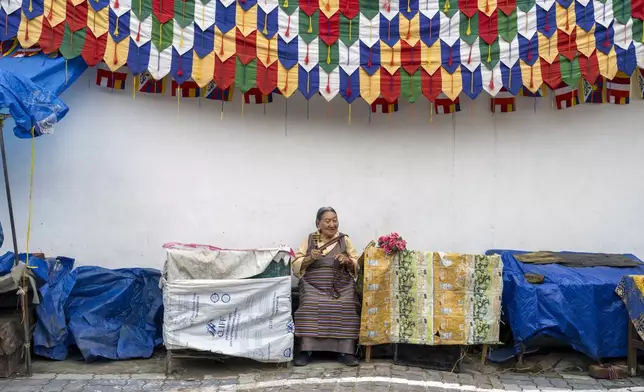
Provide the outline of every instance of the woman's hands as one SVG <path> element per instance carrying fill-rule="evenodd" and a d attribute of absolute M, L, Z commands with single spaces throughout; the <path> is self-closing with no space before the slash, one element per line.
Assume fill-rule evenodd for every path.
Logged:
<path fill-rule="evenodd" d="M 345 253 L 342 253 L 337 255 L 335 259 L 343 265 L 346 265 L 351 271 L 355 271 L 356 269 L 356 263 L 348 257 Z"/>

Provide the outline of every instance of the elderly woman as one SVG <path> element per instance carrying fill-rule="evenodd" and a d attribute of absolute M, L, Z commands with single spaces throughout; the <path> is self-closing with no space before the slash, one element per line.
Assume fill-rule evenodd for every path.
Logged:
<path fill-rule="evenodd" d="M 294 274 L 299 278 L 300 303 L 295 315 L 295 334 L 300 340 L 300 351 L 295 362 L 296 366 L 307 366 L 313 351 L 335 352 L 339 354 L 338 360 L 349 366 L 356 366 L 360 363 L 355 355 L 360 327 L 360 304 L 356 290 L 356 278 L 358 271 L 358 256 L 349 238 L 344 234 L 338 232 L 338 218 L 334 209 L 329 207 L 319 208 L 316 217 L 317 231 L 309 236 L 300 247 L 293 263 Z"/>

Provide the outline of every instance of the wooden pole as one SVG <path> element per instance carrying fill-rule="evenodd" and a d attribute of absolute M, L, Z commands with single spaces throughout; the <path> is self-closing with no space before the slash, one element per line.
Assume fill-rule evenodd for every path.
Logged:
<path fill-rule="evenodd" d="M 366 358 L 365 358 L 367 363 L 371 363 L 372 359 L 372 347 L 371 345 L 367 345 L 366 348 Z"/>

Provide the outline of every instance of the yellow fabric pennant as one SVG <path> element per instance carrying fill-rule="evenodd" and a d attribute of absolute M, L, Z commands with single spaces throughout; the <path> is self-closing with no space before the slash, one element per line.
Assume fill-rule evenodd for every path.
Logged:
<path fill-rule="evenodd" d="M 278 87 L 280 91 L 285 98 L 289 98 L 298 88 L 298 67 L 293 67 L 288 70 L 283 67 L 281 63 L 278 63 Z"/>
<path fill-rule="evenodd" d="M 52 27 L 55 27 L 66 20 L 66 12 L 67 0 L 44 0 L 44 15 L 47 19 Z"/>
<path fill-rule="evenodd" d="M 608 80 L 612 80 L 616 75 L 618 70 L 617 67 L 617 59 L 616 54 L 614 46 L 608 55 L 605 54 L 600 51 L 596 51 L 598 60 L 599 70 L 600 74 Z"/>
<path fill-rule="evenodd" d="M 112 36 L 108 34 L 107 39 L 106 45 L 106 49 L 104 55 L 103 60 L 110 70 L 114 72 L 125 65 L 127 61 L 129 49 L 130 37 L 128 36 L 124 39 L 117 43 L 113 40 Z"/>
<path fill-rule="evenodd" d="M 227 60 L 231 57 L 236 54 L 236 29 L 230 29 L 227 33 L 223 34 L 219 28 L 215 27 L 215 53 L 219 59 L 223 62 Z"/>
<path fill-rule="evenodd" d="M 241 3 L 237 3 L 236 10 L 236 25 L 244 37 L 246 37 L 254 31 L 257 30 L 257 5 L 252 6 L 248 11 L 244 11 L 240 4 Z"/>
<path fill-rule="evenodd" d="M 360 74 L 360 93 L 362 98 L 370 105 L 380 96 L 380 74 L 381 70 L 377 70 L 373 75 L 369 75 L 364 69 L 360 68 L 359 72 Z"/>
<path fill-rule="evenodd" d="M 421 64 L 423 68 L 429 75 L 433 75 L 441 66 L 441 47 L 440 40 L 436 40 L 430 48 L 423 43 L 421 43 Z"/>
<path fill-rule="evenodd" d="M 482 12 L 487 16 L 489 16 L 494 12 L 496 11 L 497 5 L 497 0 L 478 0 L 478 9 Z"/>
<path fill-rule="evenodd" d="M 319 6 L 322 13 L 328 18 L 329 18 L 339 11 L 340 0 L 319 0 Z"/>
<path fill-rule="evenodd" d="M 205 56 L 201 59 L 194 50 L 193 55 L 192 77 L 195 82 L 201 88 L 205 87 L 212 81 L 214 76 L 215 62 L 215 56 L 214 51 Z"/>
<path fill-rule="evenodd" d="M 544 59 L 547 63 L 551 64 L 557 59 L 559 54 L 558 50 L 557 41 L 557 34 L 553 34 L 551 38 L 549 39 L 544 35 L 542 33 L 538 33 L 539 49 L 539 53 L 540 57 Z"/>
<path fill-rule="evenodd" d="M 459 95 L 462 91 L 462 80 L 461 71 L 460 67 L 457 67 L 454 73 L 450 74 L 448 71 L 441 67 L 441 74 L 442 90 L 445 95 L 451 100 L 455 100 Z"/>
<path fill-rule="evenodd" d="M 556 2 L 556 18 L 557 28 L 563 31 L 567 34 L 571 34 L 576 27 L 576 23 L 575 2 L 571 2 L 570 7 L 566 8 L 560 5 L 560 3 Z"/>
<path fill-rule="evenodd" d="M 595 26 L 593 26 L 591 30 L 587 32 L 580 28 L 576 29 L 576 44 L 578 52 L 589 58 L 596 48 L 595 31 Z"/>
<path fill-rule="evenodd" d="M 277 34 L 274 34 L 272 39 L 268 39 L 261 34 L 257 34 L 257 39 L 256 43 L 257 49 L 257 57 L 258 61 L 262 63 L 266 68 L 272 64 L 277 60 L 277 46 L 278 48 Z"/>
<path fill-rule="evenodd" d="M 400 68 L 401 64 L 401 46 L 400 41 L 396 42 L 393 47 L 388 46 L 384 41 L 380 41 L 380 54 L 381 66 L 384 68 L 392 75 Z"/>
<path fill-rule="evenodd" d="M 87 25 L 88 27 L 95 37 L 99 37 L 108 32 L 109 20 L 109 7 L 105 7 L 100 10 L 95 12 L 91 6 L 88 6 L 87 21 Z"/>
<path fill-rule="evenodd" d="M 410 46 L 414 46 L 419 41 L 420 33 L 419 13 L 417 13 L 413 16 L 411 20 L 408 19 L 401 13 L 399 17 L 399 31 L 401 40 L 407 42 Z"/>
<path fill-rule="evenodd" d="M 26 49 L 30 48 L 38 42 L 42 33 L 42 29 L 43 15 L 38 16 L 32 19 L 33 20 L 28 20 L 23 11 L 21 14 L 21 22 L 18 31 L 18 40 L 21 46 Z"/>
<path fill-rule="evenodd" d="M 543 83 L 542 73 L 541 72 L 540 61 L 536 61 L 532 67 L 527 64 L 521 60 L 520 63 L 521 73 L 523 86 L 527 89 L 533 93 L 536 93 L 541 87 Z"/>
<path fill-rule="evenodd" d="M 87 0 L 70 0 L 70 1 L 73 6 L 77 6 L 81 4 Z M 91 6 L 89 7 L 88 8 L 88 9 L 92 7 Z"/>

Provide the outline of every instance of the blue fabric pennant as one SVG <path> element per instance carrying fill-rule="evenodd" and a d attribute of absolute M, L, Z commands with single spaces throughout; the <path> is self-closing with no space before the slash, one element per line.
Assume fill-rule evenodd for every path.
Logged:
<path fill-rule="evenodd" d="M 419 9 L 419 0 L 399 0 L 399 12 L 405 17 L 410 20 L 418 13 Z"/>
<path fill-rule="evenodd" d="M 635 71 L 637 67 L 637 61 L 635 45 L 631 41 L 631 43 L 627 49 L 623 49 L 618 46 L 615 46 L 616 53 L 617 59 L 617 66 L 619 71 L 623 72 L 628 75 L 632 75 Z"/>
<path fill-rule="evenodd" d="M 35 18 L 44 14 L 44 0 L 22 0 L 22 10 L 27 20 L 31 20 Z M 105 3 L 104 7 L 99 8 L 99 10 L 103 8 L 109 4 L 109 0 L 99 0 Z M 94 1 L 89 2 L 94 4 Z M 31 5 L 31 11 L 29 10 Z"/>
<path fill-rule="evenodd" d="M 293 38 L 290 42 L 285 42 L 281 36 L 278 36 L 278 57 L 280 62 L 285 69 L 289 70 L 298 63 L 298 37 Z"/>
<path fill-rule="evenodd" d="M 117 16 L 110 7 L 109 14 L 109 32 L 111 36 L 115 43 L 119 43 L 125 38 L 130 36 L 130 14 L 131 13 L 127 12 L 121 15 L 117 20 Z M 118 30 L 117 32 L 116 25 L 118 21 Z"/>
<path fill-rule="evenodd" d="M 217 1 L 216 10 L 215 20 L 215 24 L 220 31 L 225 34 L 236 26 L 236 2 L 231 4 L 227 7 L 222 4 L 221 0 L 212 0 Z"/>
<path fill-rule="evenodd" d="M 441 40 L 441 63 L 443 67 L 448 73 L 453 74 L 461 63 L 460 54 L 460 40 L 457 40 L 451 48 L 448 44 Z"/>
<path fill-rule="evenodd" d="M 538 5 L 536 6 L 537 14 L 537 30 L 547 38 L 551 38 L 555 34 L 557 30 L 556 17 L 556 7 L 553 5 L 549 10 L 545 10 Z"/>
<path fill-rule="evenodd" d="M 521 88 L 523 84 L 520 63 L 515 61 L 515 64 L 510 68 L 501 62 L 500 68 L 502 75 L 503 87 L 507 90 L 513 95 L 518 95 Z"/>
<path fill-rule="evenodd" d="M 360 41 L 360 64 L 367 74 L 371 76 L 378 70 L 379 70 L 381 65 L 380 46 L 380 42 L 378 41 L 370 48 L 364 43 Z"/>
<path fill-rule="evenodd" d="M 600 24 L 596 24 L 595 33 L 596 49 L 605 54 L 609 54 L 614 44 L 614 34 L 613 23 L 610 23 L 608 27 L 605 27 Z"/>
<path fill-rule="evenodd" d="M 481 68 L 480 64 L 473 72 L 468 69 L 464 66 L 461 67 L 462 80 L 463 86 L 463 92 L 471 99 L 475 99 L 483 90 L 482 83 Z"/>
<path fill-rule="evenodd" d="M 519 40 L 519 49 L 520 59 L 528 65 L 533 66 L 539 58 L 538 43 L 538 35 L 534 34 L 530 41 L 521 35 L 518 36 Z"/>
<path fill-rule="evenodd" d="M 393 47 L 395 43 L 399 41 L 400 37 L 399 24 L 399 14 L 397 14 L 390 20 L 386 18 L 383 14 L 380 14 L 380 27 L 379 32 L 381 41 L 385 42 L 388 46 Z"/>
<path fill-rule="evenodd" d="M 4 9 L 0 8 L 0 42 L 5 41 L 11 40 L 17 36 L 17 34 L 21 20 L 21 12 L 19 9 L 11 14 L 7 15 Z"/>
<path fill-rule="evenodd" d="M 312 98 L 316 94 L 319 92 L 319 65 L 317 65 L 308 72 L 301 66 L 299 66 L 298 77 L 298 89 L 303 96 L 308 100 Z"/>
<path fill-rule="evenodd" d="M 345 70 L 340 67 L 340 92 L 341 96 L 345 99 L 347 103 L 351 103 L 357 99 L 360 95 L 360 76 L 357 70 L 350 75 L 345 72 Z"/>
<path fill-rule="evenodd" d="M 587 5 L 584 6 L 578 2 L 575 2 L 575 10 L 576 20 L 577 26 L 584 30 L 584 31 L 589 32 L 595 24 L 594 8 L 593 1 L 589 1 Z"/>
<path fill-rule="evenodd" d="M 428 46 L 432 46 L 440 36 L 440 12 L 437 12 L 431 19 L 421 13 L 420 16 L 420 39 Z"/>
<path fill-rule="evenodd" d="M 174 80 L 180 85 L 187 81 L 191 77 L 193 58 L 193 51 L 190 50 L 183 54 L 184 55 L 179 55 L 177 51 L 173 47 L 172 53 L 171 74 Z"/>
<path fill-rule="evenodd" d="M 144 72 L 148 69 L 151 45 L 151 41 L 149 41 L 140 47 L 132 40 L 130 42 L 128 54 L 127 66 L 130 72 L 134 75 L 138 75 Z"/>
<path fill-rule="evenodd" d="M 267 19 L 266 14 L 262 8 L 258 7 L 257 10 L 257 31 L 262 34 L 268 39 L 272 39 L 278 30 L 278 12 L 277 7 L 268 13 Z M 266 25 L 264 24 L 266 19 Z"/>
<path fill-rule="evenodd" d="M 195 22 L 194 27 L 194 49 L 197 55 L 202 58 L 211 53 L 214 49 L 214 32 L 215 26 L 213 25 L 209 27 L 205 30 L 202 30 Z"/>

